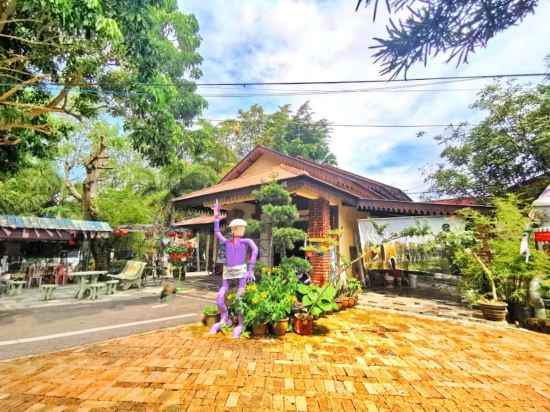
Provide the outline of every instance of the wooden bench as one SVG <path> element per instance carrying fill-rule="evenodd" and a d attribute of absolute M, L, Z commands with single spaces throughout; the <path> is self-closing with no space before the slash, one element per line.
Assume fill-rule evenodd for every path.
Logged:
<path fill-rule="evenodd" d="M 57 286 L 54 284 L 41 284 L 40 287 L 42 294 L 42 299 L 46 301 L 50 300 L 53 298 L 53 294 Z"/>

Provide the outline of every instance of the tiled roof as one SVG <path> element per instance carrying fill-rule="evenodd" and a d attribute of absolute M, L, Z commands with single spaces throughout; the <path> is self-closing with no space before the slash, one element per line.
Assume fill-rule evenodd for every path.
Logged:
<path fill-rule="evenodd" d="M 177 222 L 174 223 L 170 226 L 177 227 L 190 226 L 199 225 L 212 224 L 214 221 L 214 216 L 212 215 L 202 215 L 204 216 L 199 216 L 187 219 Z M 220 220 L 224 220 L 226 216 L 222 215 L 220 219 Z"/>
<path fill-rule="evenodd" d="M 173 201 L 177 201 L 189 199 L 240 189 L 261 185 L 275 180 L 277 181 L 308 175 L 306 171 L 298 169 L 282 164 L 260 173 L 250 176 L 240 177 L 240 178 L 221 182 L 215 185 L 172 199 Z"/>
<path fill-rule="evenodd" d="M 310 160 L 299 157 L 293 157 L 263 146 L 258 146 L 246 156 L 232 169 L 222 178 L 221 182 L 228 182 L 240 178 L 240 175 L 255 161 L 264 154 L 269 154 L 278 158 L 281 162 L 298 170 L 306 172 L 309 176 L 327 184 L 334 186 L 356 197 L 367 199 L 374 199 L 408 201 L 412 200 L 403 192 L 399 189 L 364 177 L 341 169 L 330 165 L 320 164 Z"/>

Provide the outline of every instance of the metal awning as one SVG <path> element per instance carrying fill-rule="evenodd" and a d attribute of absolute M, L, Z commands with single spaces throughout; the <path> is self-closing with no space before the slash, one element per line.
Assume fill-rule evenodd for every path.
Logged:
<path fill-rule="evenodd" d="M 68 240 L 74 235 L 81 233 L 85 238 L 108 237 L 113 230 L 107 222 L 99 221 L 91 221 L 67 219 L 47 218 L 30 216 L 0 215 L 0 240 Z"/>

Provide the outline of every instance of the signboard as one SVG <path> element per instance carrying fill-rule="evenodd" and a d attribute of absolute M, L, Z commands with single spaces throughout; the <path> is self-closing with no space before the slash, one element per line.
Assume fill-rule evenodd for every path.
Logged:
<path fill-rule="evenodd" d="M 464 230 L 464 221 L 460 218 L 455 216 L 443 217 L 422 217 L 407 216 L 403 217 L 381 218 L 362 219 L 358 221 L 358 229 L 363 252 L 366 252 L 365 265 L 370 270 L 396 269 L 428 272 L 449 273 L 448 262 L 439 246 L 432 241 L 441 231 L 459 231 Z M 422 236 L 404 236 L 403 233 L 412 232 L 411 228 L 415 228 L 418 233 L 420 228 L 426 234 Z"/>
<path fill-rule="evenodd" d="M 535 231 L 534 236 L 535 241 L 538 242 L 550 242 L 550 231 Z"/>

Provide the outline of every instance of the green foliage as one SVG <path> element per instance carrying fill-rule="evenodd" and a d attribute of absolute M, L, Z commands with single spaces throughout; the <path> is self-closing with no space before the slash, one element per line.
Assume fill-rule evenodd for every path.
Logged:
<path fill-rule="evenodd" d="M 247 219 L 246 234 L 249 237 L 254 238 L 258 238 L 260 234 L 261 226 L 261 222 L 255 219 Z"/>
<path fill-rule="evenodd" d="M 347 296 L 348 296 L 352 297 L 356 295 L 361 291 L 362 287 L 361 283 L 356 278 L 352 278 L 348 280 L 347 289 Z"/>
<path fill-rule="evenodd" d="M 543 280 L 540 284 L 539 289 L 540 287 L 540 292 L 543 299 L 550 299 L 550 278 Z"/>
<path fill-rule="evenodd" d="M 274 206 L 270 204 L 262 206 L 262 212 L 269 216 L 274 227 L 285 227 L 292 226 L 294 222 L 298 217 L 298 211 L 295 205 L 280 205 Z"/>
<path fill-rule="evenodd" d="M 123 119 L 125 129 L 134 148 L 156 165 L 165 164 L 177 158 L 183 142 L 184 127 L 206 106 L 206 101 L 195 93 L 196 87 L 191 80 L 200 77 L 199 66 L 202 60 L 197 51 L 200 44 L 197 21 L 194 16 L 180 12 L 176 1 L 155 1 L 102 0 L 81 2 L 39 0 L 7 1 L 3 10 L 0 31 L 3 37 L 3 51 L 0 55 L 0 94 L 5 94 L 0 109 L 0 119 L 3 124 L 0 140 L 9 140 L 19 143 L 0 147 L 0 164 L 2 168 L 24 158 L 27 153 L 40 157 L 46 155 L 52 143 L 58 141 L 61 129 L 52 124 L 53 113 L 63 113 L 77 119 L 94 118 L 103 111 Z"/>
<path fill-rule="evenodd" d="M 426 177 L 435 192 L 455 196 L 472 196 L 482 198 L 493 196 L 504 196 L 510 189 L 530 199 L 536 197 L 550 181 L 550 107 L 548 103 L 550 95 L 550 86 L 543 84 L 530 88 L 525 88 L 512 84 L 504 86 L 498 83 L 482 90 L 472 107 L 488 114 L 477 126 L 470 128 L 465 124 L 449 128 L 449 132 L 436 138 L 444 147 L 440 157 L 445 161 Z"/>
<path fill-rule="evenodd" d="M 219 310 L 217 305 L 207 305 L 203 310 L 203 314 L 206 316 L 214 316 L 219 314 Z"/>
<path fill-rule="evenodd" d="M 321 288 L 315 285 L 311 285 L 299 284 L 297 290 L 301 297 L 301 302 L 308 313 L 315 317 L 319 317 L 325 313 L 333 311 L 337 309 L 337 306 L 335 302 L 336 290 L 332 285 L 328 284 Z"/>
<path fill-rule="evenodd" d="M 469 210 L 464 212 L 465 217 L 470 220 L 469 230 L 453 238 L 446 237 L 449 247 L 447 251 L 454 266 L 459 269 L 462 276 L 462 286 L 464 290 L 470 290 L 483 294 L 489 291 L 493 280 L 498 294 L 508 301 L 518 301 L 526 298 L 526 292 L 529 282 L 533 276 L 548 273 L 550 269 L 550 258 L 544 253 L 537 250 L 531 245 L 531 257 L 528 262 L 519 254 L 521 240 L 528 221 L 525 210 L 521 208 L 515 196 L 495 200 L 496 212 L 494 216 L 484 216 L 474 211 Z"/>
<path fill-rule="evenodd" d="M 45 161 L 32 163 L 32 167 L 25 168 L 20 170 L 12 176 L 0 181 L 0 214 L 31 215 L 44 215 L 44 211 L 49 207 L 56 205 L 55 197 L 62 188 L 62 182 L 55 172 L 52 163 Z"/>
<path fill-rule="evenodd" d="M 291 197 L 290 193 L 286 190 L 284 186 L 276 182 L 271 182 L 271 183 L 264 185 L 259 189 L 252 192 L 253 196 L 260 205 L 269 205 L 280 206 L 289 205 L 291 202 Z"/>
<path fill-rule="evenodd" d="M 143 224 L 152 223 L 158 215 L 161 207 L 159 200 L 155 194 L 151 195 L 150 197 L 146 197 L 127 188 L 119 190 L 112 188 L 108 188 L 98 195 L 97 202 L 98 216 L 100 220 L 104 220 L 115 226 L 132 223 L 137 224 Z"/>
<path fill-rule="evenodd" d="M 406 78 L 408 70 L 416 63 L 427 63 L 429 57 L 434 57 L 440 54 L 448 54 L 448 61 L 456 61 L 458 65 L 468 62 L 470 55 L 480 47 L 484 47 L 496 34 L 509 28 L 520 22 L 528 15 L 533 12 L 538 3 L 538 0 L 517 0 L 480 2 L 479 0 L 437 0 L 433 1 L 415 0 L 357 0 L 356 11 L 362 3 L 367 7 L 374 5 L 374 20 L 381 2 L 385 4 L 389 13 L 399 14 L 399 20 L 395 23 L 391 17 L 387 25 L 387 38 L 373 38 L 378 44 L 371 47 L 377 50 L 374 56 L 376 62 L 381 62 L 383 66 L 381 73 L 396 77 L 402 72 Z"/>
<path fill-rule="evenodd" d="M 294 272 L 297 274 L 308 274 L 311 270 L 312 267 L 310 262 L 306 259 L 295 256 L 287 257 L 283 258 L 279 266 L 284 272 Z"/>
<path fill-rule="evenodd" d="M 305 234 L 303 230 L 298 229 L 290 227 L 284 227 L 282 228 L 276 228 L 273 232 L 273 246 L 278 249 L 284 252 L 284 250 L 293 250 L 296 242 L 305 240 Z"/>
<path fill-rule="evenodd" d="M 292 113 L 289 105 L 281 106 L 277 112 L 269 114 L 265 113 L 263 107 L 254 104 L 248 111 L 239 111 L 238 118 L 223 122 L 220 126 L 225 137 L 226 144 L 236 153 L 238 157 L 243 157 L 257 145 L 262 144 L 288 155 L 297 156 L 327 164 L 336 164 L 336 158 L 329 150 L 330 131 L 327 119 L 314 120 L 312 111 L 307 101 L 297 109 L 296 113 Z"/>
<path fill-rule="evenodd" d="M 243 313 L 245 326 L 250 328 L 259 323 L 266 322 L 274 322 L 288 318 L 291 313 L 293 303 L 296 302 L 296 292 L 298 285 L 298 281 L 295 272 L 291 270 L 287 270 L 280 267 L 276 267 L 271 270 L 267 270 L 263 271 L 261 278 L 256 284 L 248 284 L 244 293 L 241 297 L 234 300 L 231 309 L 235 313 Z"/>

